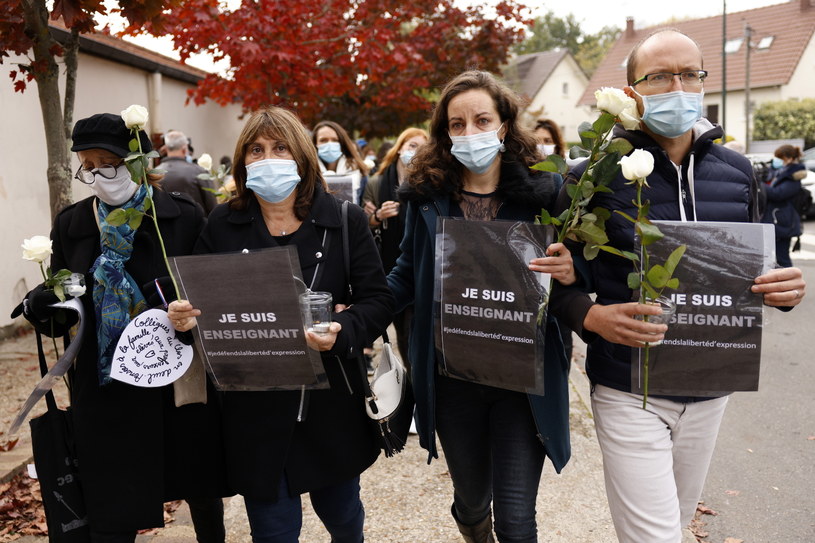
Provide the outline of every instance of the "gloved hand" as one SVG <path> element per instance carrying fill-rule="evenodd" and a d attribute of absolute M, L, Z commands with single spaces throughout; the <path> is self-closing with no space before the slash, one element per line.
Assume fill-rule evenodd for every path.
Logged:
<path fill-rule="evenodd" d="M 159 294 L 154 281 L 150 281 L 141 286 L 141 290 L 149 307 L 164 307 L 165 305 Z M 167 304 L 177 299 L 172 281 L 168 275 L 157 278 L 158 282 Z"/>
<path fill-rule="evenodd" d="M 30 322 L 39 333 L 51 337 L 60 337 L 66 334 L 70 328 L 78 322 L 78 316 L 76 312 L 60 308 L 50 307 L 60 301 L 54 292 L 40 284 L 27 294 L 25 299 L 13 311 L 10 317 L 15 318 L 21 314 Z"/>
<path fill-rule="evenodd" d="M 176 330 L 176 338 L 182 343 L 186 345 L 193 345 L 194 341 L 194 337 L 192 331 L 193 330 L 184 331 L 184 332 Z"/>

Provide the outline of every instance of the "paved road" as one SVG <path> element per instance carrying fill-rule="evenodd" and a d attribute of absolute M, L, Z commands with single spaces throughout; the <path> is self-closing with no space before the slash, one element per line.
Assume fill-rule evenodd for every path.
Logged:
<path fill-rule="evenodd" d="M 808 299 L 791 313 L 768 311 L 769 320 L 764 337 L 760 391 L 734 394 L 730 399 L 703 497 L 706 505 L 719 513 L 716 517 L 706 517 L 710 543 L 722 543 L 728 536 L 750 543 L 815 542 L 815 395 L 813 388 L 815 379 L 815 221 L 808 221 L 801 253 L 793 253 L 794 264 L 803 269 L 809 288 Z"/>

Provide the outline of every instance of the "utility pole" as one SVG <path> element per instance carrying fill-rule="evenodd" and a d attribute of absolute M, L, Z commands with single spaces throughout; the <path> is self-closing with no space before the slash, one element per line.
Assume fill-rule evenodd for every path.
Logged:
<path fill-rule="evenodd" d="M 727 33 L 726 16 L 727 12 L 726 5 L 726 0 L 723 0 L 722 34 L 722 70 L 721 74 L 722 78 L 722 108 L 720 121 L 725 139 L 727 134 L 726 127 L 726 115 L 727 109 L 726 105 L 727 101 L 727 82 L 726 55 Z"/>
<path fill-rule="evenodd" d="M 746 51 L 745 56 L 745 120 L 745 152 L 750 153 L 751 133 L 751 116 L 750 93 L 751 80 L 750 71 L 751 40 L 752 34 L 752 28 L 746 21 L 744 26 Z"/>

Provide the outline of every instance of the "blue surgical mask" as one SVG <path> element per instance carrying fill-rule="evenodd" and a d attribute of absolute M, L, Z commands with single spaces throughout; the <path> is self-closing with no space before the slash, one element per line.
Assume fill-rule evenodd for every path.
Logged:
<path fill-rule="evenodd" d="M 293 160 L 271 159 L 266 159 L 246 165 L 247 175 L 246 188 L 250 189 L 262 199 L 270 203 L 278 203 L 286 199 L 294 190 L 301 180 L 297 167 L 297 163 Z"/>
<path fill-rule="evenodd" d="M 773 157 L 771 164 L 773 169 L 779 169 L 783 167 L 784 165 L 783 159 L 782 159 L 778 157 Z"/>
<path fill-rule="evenodd" d="M 702 115 L 703 92 L 697 93 L 681 91 L 671 92 L 653 95 L 638 95 L 642 98 L 644 111 L 641 119 L 652 132 L 668 138 L 676 138 L 689 131 Z"/>
<path fill-rule="evenodd" d="M 472 172 L 478 174 L 482 174 L 488 169 L 495 159 L 499 152 L 504 152 L 504 147 L 503 142 L 499 140 L 497 134 L 501 127 L 498 130 L 487 132 L 463 136 L 450 136 L 452 143 L 451 152 L 455 158 Z"/>
<path fill-rule="evenodd" d="M 342 150 L 339 142 L 328 142 L 319 145 L 317 148 L 319 158 L 324 162 L 328 164 L 335 162 L 342 156 Z"/>
<path fill-rule="evenodd" d="M 404 165 L 407 166 L 411 161 L 415 155 L 417 151 L 405 149 L 401 151 L 400 158 Z"/>

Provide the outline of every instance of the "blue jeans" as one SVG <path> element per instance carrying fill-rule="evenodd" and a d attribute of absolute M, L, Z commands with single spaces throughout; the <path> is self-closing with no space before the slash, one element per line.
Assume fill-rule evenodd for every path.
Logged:
<path fill-rule="evenodd" d="M 349 481 L 309 492 L 313 508 L 331 536 L 331 543 L 360 543 L 364 541 L 363 535 L 364 509 L 359 496 L 359 476 Z M 282 476 L 277 502 L 244 497 L 248 517 L 251 529 L 253 543 L 298 543 L 302 524 L 302 509 L 300 496 L 290 497 L 286 478 Z"/>
<path fill-rule="evenodd" d="M 518 542 L 533 543 L 537 541 L 537 532 L 535 504 L 545 456 L 545 450 L 538 438 L 529 400 L 525 394 L 472 383 L 442 376 L 436 376 L 436 427 L 454 487 L 454 509 L 459 521 L 467 525 L 477 524 L 490 514 L 490 501 L 493 505 L 495 533 L 501 543 Z"/>

